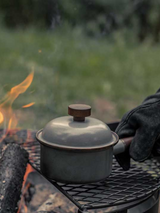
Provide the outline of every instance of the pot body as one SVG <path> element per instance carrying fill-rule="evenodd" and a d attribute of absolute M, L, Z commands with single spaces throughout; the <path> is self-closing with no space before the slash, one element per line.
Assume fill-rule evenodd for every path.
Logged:
<path fill-rule="evenodd" d="M 105 149 L 84 151 L 69 150 L 61 149 L 56 149 L 55 147 L 51 147 L 44 144 L 41 144 L 41 161 L 40 163 L 41 167 L 41 171 L 43 175 L 50 179 L 52 179 L 59 182 L 66 183 L 80 184 L 83 183 L 90 183 L 99 181 L 103 180 L 109 176 L 112 170 L 113 147 L 114 146 L 111 146 Z"/>

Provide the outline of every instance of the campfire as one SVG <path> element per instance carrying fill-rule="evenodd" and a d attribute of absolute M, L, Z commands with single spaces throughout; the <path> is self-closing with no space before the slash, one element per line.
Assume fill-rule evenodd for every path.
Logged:
<path fill-rule="evenodd" d="M 22 129 L 18 126 L 18 120 L 12 106 L 14 102 L 20 94 L 24 94 L 31 84 L 34 76 L 34 72 L 31 72 L 24 81 L 17 85 L 12 88 L 11 89 L 2 100 L 0 104 L 0 213 L 19 213 L 46 212 L 51 213 L 54 208 L 59 209 L 63 205 L 67 212 L 74 212 L 75 207 L 70 203 L 70 206 L 68 203 L 69 201 L 62 196 L 54 187 L 50 188 L 50 183 L 40 176 L 32 167 L 29 163 L 29 157 L 27 151 L 28 143 L 34 150 L 35 131 L 26 130 Z M 32 102 L 31 103 L 27 103 L 21 106 L 24 109 L 32 106 L 36 103 Z M 57 212 L 65 212 L 60 210 Z M 74 211 L 69 211 L 72 209 Z"/>
<path fill-rule="evenodd" d="M 0 206 L 1 212 L 17 212 L 18 204 L 20 197 L 22 187 L 22 194 L 26 188 L 26 180 L 29 173 L 33 170 L 29 164 L 27 165 L 28 159 L 28 153 L 22 148 L 14 143 L 17 139 L 15 137 L 12 142 L 5 142 L 8 135 L 12 136 L 16 132 L 20 130 L 17 125 L 18 125 L 18 121 L 14 112 L 12 108 L 13 103 L 18 96 L 26 91 L 31 84 L 34 76 L 34 72 L 31 72 L 28 76 L 23 82 L 18 85 L 14 86 L 6 95 L 1 102 L 0 107 L 0 123 L 2 130 L 0 136 L 0 150 L 1 154 L 0 165 L 1 163 L 0 172 L 0 177 L 2 185 L 0 188 L 1 192 L 1 201 Z M 35 103 L 30 103 L 21 107 L 24 108 L 32 106 Z M 19 213 L 23 203 L 23 199 L 22 197 L 19 207 L 18 211 Z M 23 182 L 23 187 L 22 185 Z M 25 209 L 25 204 L 24 207 Z"/>

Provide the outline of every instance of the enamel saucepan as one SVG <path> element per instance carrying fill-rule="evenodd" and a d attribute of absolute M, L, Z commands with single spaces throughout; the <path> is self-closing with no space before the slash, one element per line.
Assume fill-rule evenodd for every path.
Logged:
<path fill-rule="evenodd" d="M 66 183 L 90 183 L 103 180 L 107 178 L 110 174 L 112 170 L 112 162 L 113 154 L 116 154 L 124 152 L 131 142 L 132 138 L 127 138 L 119 141 L 118 135 L 110 130 L 108 126 L 103 122 L 97 119 L 90 117 L 91 111 L 91 107 L 87 105 L 77 104 L 73 104 L 68 107 L 68 114 L 71 116 L 66 116 L 57 118 L 50 121 L 43 129 L 38 131 L 36 136 L 41 145 L 41 172 L 47 177 L 56 181 Z"/>

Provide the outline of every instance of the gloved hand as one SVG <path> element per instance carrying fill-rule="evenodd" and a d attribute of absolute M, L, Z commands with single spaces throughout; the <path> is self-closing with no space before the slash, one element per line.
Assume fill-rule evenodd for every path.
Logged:
<path fill-rule="evenodd" d="M 134 159 L 136 161 L 143 161 L 149 157 L 152 153 L 156 155 L 159 154 L 160 156 L 160 88 L 155 94 L 148 97 L 143 101 L 141 105 L 126 113 L 123 117 L 121 121 L 115 131 L 119 136 L 119 138 L 123 138 L 127 137 L 134 136 L 130 146 L 126 152 L 115 156 L 120 165 L 122 166 L 124 170 L 128 170 L 130 167 L 130 157 Z"/>

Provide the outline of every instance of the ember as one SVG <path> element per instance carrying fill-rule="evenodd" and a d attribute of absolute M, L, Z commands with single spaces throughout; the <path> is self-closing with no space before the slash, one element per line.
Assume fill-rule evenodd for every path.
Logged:
<path fill-rule="evenodd" d="M 22 106 L 22 108 L 27 108 L 32 106 L 36 103 L 35 102 L 31 102 L 33 103 L 30 103 L 26 105 Z"/>

